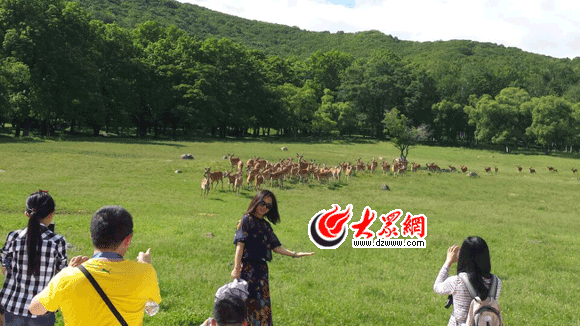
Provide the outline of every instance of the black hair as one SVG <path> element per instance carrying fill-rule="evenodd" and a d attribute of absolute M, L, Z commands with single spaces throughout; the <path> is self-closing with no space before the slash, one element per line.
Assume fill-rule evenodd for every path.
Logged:
<path fill-rule="evenodd" d="M 98 210 L 94 215 L 91 221 L 91 236 L 92 242 L 95 248 L 103 250 L 114 250 L 122 243 L 125 238 L 133 233 L 133 222 L 131 214 L 126 210 L 119 206 L 105 206 Z"/>
<path fill-rule="evenodd" d="M 29 218 L 28 222 L 26 238 L 27 250 L 27 274 L 32 275 L 33 274 L 37 276 L 40 274 L 40 257 L 39 253 L 41 244 L 42 243 L 40 222 L 39 221 L 45 218 L 55 211 L 55 203 L 52 197 L 48 193 L 47 191 L 40 190 L 29 195 L 26 202 L 26 212 Z"/>
<path fill-rule="evenodd" d="M 465 239 L 460 249 L 458 260 L 457 271 L 458 274 L 462 272 L 467 273 L 470 281 L 476 290 L 481 300 L 485 300 L 489 294 L 489 289 L 483 284 L 483 278 L 487 278 L 491 277 L 491 267 L 489 250 L 487 244 L 484 239 L 476 236 L 472 236 Z"/>
<path fill-rule="evenodd" d="M 240 298 L 232 296 L 227 297 L 219 300 L 214 304 L 214 311 L 213 309 L 214 318 L 219 326 L 226 326 L 242 325 L 246 318 L 246 305 L 244 301 Z"/>
<path fill-rule="evenodd" d="M 280 217 L 277 205 L 277 201 L 275 195 L 271 191 L 267 190 L 262 190 L 257 193 L 250 203 L 246 213 L 247 214 L 253 215 L 259 203 L 266 197 L 270 197 L 272 200 L 272 208 L 264 215 L 271 223 L 276 224 L 280 221 Z"/>

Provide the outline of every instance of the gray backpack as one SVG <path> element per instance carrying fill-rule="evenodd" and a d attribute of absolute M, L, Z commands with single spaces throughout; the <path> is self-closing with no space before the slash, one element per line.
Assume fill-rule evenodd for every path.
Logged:
<path fill-rule="evenodd" d="M 466 323 L 467 326 L 503 326 L 503 322 L 499 305 L 496 299 L 498 280 L 496 276 L 492 274 L 492 282 L 488 298 L 482 301 L 477 294 L 477 292 L 469 280 L 467 273 L 458 273 L 460 278 L 466 286 L 472 299 L 470 306 Z"/>

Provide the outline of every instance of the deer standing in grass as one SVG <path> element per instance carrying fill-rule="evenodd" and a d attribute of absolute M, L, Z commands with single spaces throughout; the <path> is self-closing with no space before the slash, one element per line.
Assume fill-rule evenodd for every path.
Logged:
<path fill-rule="evenodd" d="M 374 156 L 371 162 L 369 170 L 370 170 L 372 174 L 374 174 L 378 165 L 378 163 L 375 158 Z"/>
<path fill-rule="evenodd" d="M 264 177 L 260 174 L 258 174 L 255 179 L 256 183 L 255 188 L 256 191 L 259 191 L 261 186 L 264 182 Z"/>
<path fill-rule="evenodd" d="M 387 162 L 383 161 L 381 162 L 382 168 L 382 173 L 384 174 L 389 173 L 390 168 L 390 164 Z"/>
<path fill-rule="evenodd" d="M 233 153 L 229 155 L 230 165 L 231 163 L 232 168 L 238 167 L 237 166 L 240 161 L 241 160 L 237 157 L 232 156 L 234 155 Z"/>
<path fill-rule="evenodd" d="M 352 173 L 353 167 L 350 165 L 348 165 L 345 170 L 345 174 L 347 182 L 348 182 L 349 179 Z"/>
<path fill-rule="evenodd" d="M 201 194 L 204 199 L 206 198 L 209 193 L 211 187 L 211 183 L 209 179 L 206 177 L 204 177 L 201 183 Z"/>
<path fill-rule="evenodd" d="M 223 173 L 220 171 L 210 172 L 211 168 L 206 166 L 204 174 L 205 177 L 210 179 L 211 184 L 213 185 L 213 183 L 217 183 L 221 182 L 222 186 L 222 190 L 223 188 Z"/>
<path fill-rule="evenodd" d="M 234 183 L 234 191 L 237 197 L 238 196 L 239 196 L 240 191 L 242 187 L 243 179 L 242 175 L 240 174 L 236 174 L 236 177 Z"/>
<path fill-rule="evenodd" d="M 231 172 L 227 171 L 224 173 L 224 177 L 227 177 L 229 182 L 228 185 L 228 190 L 230 190 L 230 188 L 233 184 L 235 188 L 235 185 L 236 179 L 239 177 L 243 177 L 242 173 L 239 171 L 236 173 L 235 174 Z M 235 189 L 234 190 L 235 192 Z"/>

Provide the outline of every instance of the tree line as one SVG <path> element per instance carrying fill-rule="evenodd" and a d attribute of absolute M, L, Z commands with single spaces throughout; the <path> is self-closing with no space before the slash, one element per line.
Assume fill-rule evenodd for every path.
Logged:
<path fill-rule="evenodd" d="M 548 71 L 529 79 L 515 68 L 494 70 L 494 64 L 477 60 L 458 71 L 447 61 L 426 63 L 400 56 L 391 51 L 379 49 L 362 58 L 340 50 L 317 51 L 305 58 L 278 56 L 239 44 L 227 38 L 200 38 L 174 26 L 163 26 L 156 21 L 147 21 L 129 29 L 94 19 L 78 3 L 61 0 L 3 0 L 0 9 L 0 123 L 12 123 L 16 137 L 36 129 L 43 135 L 65 132 L 72 133 L 89 128 L 93 133 L 133 131 L 136 136 L 174 137 L 203 134 L 222 137 L 277 133 L 286 136 L 338 136 L 363 135 L 379 139 L 404 139 L 400 132 L 420 130 L 425 139 L 437 142 L 482 142 L 507 146 L 539 145 L 545 148 L 576 146 L 579 140 L 578 74 L 576 70 Z M 461 50 L 476 52 L 486 47 L 478 45 Z M 449 71 L 457 73 L 456 78 L 451 77 Z"/>

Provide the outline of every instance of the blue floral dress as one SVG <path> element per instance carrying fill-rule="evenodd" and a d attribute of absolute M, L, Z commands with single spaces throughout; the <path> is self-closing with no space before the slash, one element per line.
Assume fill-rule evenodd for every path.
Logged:
<path fill-rule="evenodd" d="M 242 256 L 242 268 L 240 277 L 248 282 L 249 297 L 246 303 L 247 309 L 247 320 L 250 325 L 255 326 L 269 326 L 273 325 L 269 286 L 268 267 L 267 262 L 272 261 L 272 249 L 282 245 L 274 233 L 268 221 L 264 219 L 251 216 L 246 214 L 242 217 L 241 224 L 235 235 L 234 242 L 235 246 L 239 242 L 244 243 L 244 248 Z"/>

